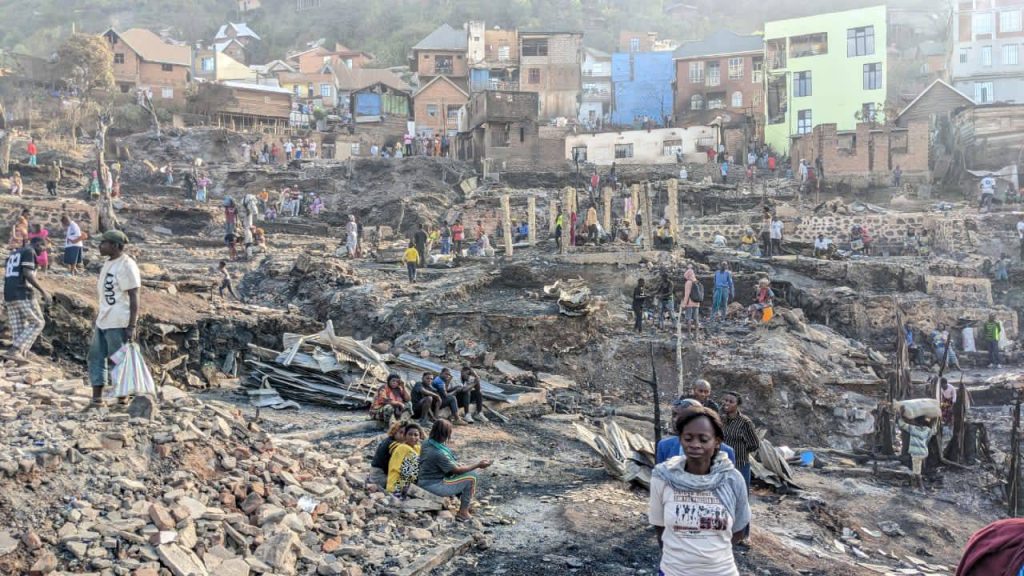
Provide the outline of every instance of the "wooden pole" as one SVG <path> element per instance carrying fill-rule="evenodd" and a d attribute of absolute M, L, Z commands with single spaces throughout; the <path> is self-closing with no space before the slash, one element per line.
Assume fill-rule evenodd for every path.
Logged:
<path fill-rule="evenodd" d="M 636 379 L 651 386 L 653 395 L 654 413 L 654 430 L 655 446 L 661 439 L 661 417 L 660 402 L 659 385 L 656 370 L 654 351 L 654 342 L 650 343 L 650 353 L 652 374 L 650 379 L 645 378 L 638 375 L 633 375 Z"/>
<path fill-rule="evenodd" d="M 558 199 L 550 196 L 548 198 L 549 217 L 548 222 L 549 227 L 548 234 L 551 238 L 555 233 L 558 208 Z"/>
<path fill-rule="evenodd" d="M 1010 465 L 1008 473 L 1007 484 L 1008 516 L 1017 517 L 1021 514 L 1020 506 L 1021 502 L 1021 460 L 1020 447 L 1021 407 L 1022 393 L 1017 391 L 1013 413 L 1013 419 L 1010 444 Z"/>
<path fill-rule="evenodd" d="M 603 207 L 604 211 L 603 216 L 603 221 L 602 221 L 605 232 L 610 234 L 612 229 L 612 216 L 611 212 L 613 191 L 610 187 L 603 187 Z"/>
<path fill-rule="evenodd" d="M 528 226 L 528 243 L 532 246 L 536 244 L 536 196 L 528 196 L 528 216 L 527 220 Z"/>
<path fill-rule="evenodd" d="M 570 226 L 570 220 L 572 205 L 572 195 L 574 191 L 571 187 L 567 187 L 563 189 L 562 210 L 564 223 L 562 228 L 561 245 L 560 253 L 564 254 L 570 250 L 570 242 L 568 237 Z"/>
<path fill-rule="evenodd" d="M 513 256 L 511 221 L 510 199 L 508 194 L 501 196 L 502 214 L 504 232 L 505 256 Z"/>

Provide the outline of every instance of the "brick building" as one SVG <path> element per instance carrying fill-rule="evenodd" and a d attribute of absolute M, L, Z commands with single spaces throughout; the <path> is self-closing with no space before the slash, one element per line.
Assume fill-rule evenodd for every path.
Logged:
<path fill-rule="evenodd" d="M 469 99 L 467 91 L 446 76 L 436 76 L 416 92 L 414 96 L 414 118 L 416 125 L 416 133 L 421 134 L 426 133 L 432 136 L 447 134 L 452 137 L 457 131 L 459 112 Z"/>
<path fill-rule="evenodd" d="M 503 29 L 497 26 L 487 30 L 485 23 L 480 21 L 472 21 L 467 24 L 468 32 L 468 43 L 467 58 L 470 69 L 470 86 L 468 90 L 472 93 L 486 90 L 519 91 L 519 48 L 518 31 L 514 29 Z"/>
<path fill-rule="evenodd" d="M 520 31 L 520 90 L 537 93 L 540 119 L 545 120 L 561 117 L 573 119 L 577 118 L 581 95 L 582 81 L 581 64 L 583 59 L 582 32 Z"/>
<path fill-rule="evenodd" d="M 192 49 L 188 46 L 167 43 L 154 33 L 146 29 L 134 28 L 120 32 L 110 28 L 102 35 L 110 45 L 114 60 L 113 71 L 115 82 L 121 92 L 127 93 L 134 89 L 151 91 L 154 103 L 171 102 L 182 105 L 185 101 L 185 92 L 192 79 Z"/>
<path fill-rule="evenodd" d="M 463 126 L 456 143 L 456 154 L 460 160 L 473 161 L 485 176 L 507 171 L 521 171 L 565 165 L 564 134 L 541 129 L 538 122 L 538 94 L 531 92 L 515 92 L 485 91 L 473 94 L 466 108 Z"/>
<path fill-rule="evenodd" d="M 683 44 L 674 53 L 675 68 L 674 105 L 677 124 L 684 126 L 704 122 L 708 116 L 703 111 L 725 109 L 733 114 L 748 115 L 756 126 L 763 127 L 763 84 L 764 46 L 762 37 L 757 35 L 739 35 L 727 30 L 719 30 L 702 40 Z M 754 133 L 761 133 L 760 129 L 754 129 Z"/>
<path fill-rule="evenodd" d="M 826 179 L 841 178 L 853 184 L 887 184 L 893 170 L 899 165 L 905 178 L 927 180 L 929 176 L 929 127 L 927 121 L 912 121 L 906 127 L 884 126 L 860 122 L 853 131 L 838 131 L 835 124 L 816 125 L 810 133 L 793 137 L 789 148 L 795 174 L 800 160 L 805 159 L 812 164 L 819 155 L 823 162 Z"/>
<path fill-rule="evenodd" d="M 468 84 L 469 70 L 466 56 L 468 46 L 466 30 L 457 30 L 446 24 L 442 24 L 429 35 L 412 47 L 411 70 L 419 75 L 421 86 L 438 76 L 446 76 L 466 89 Z"/>

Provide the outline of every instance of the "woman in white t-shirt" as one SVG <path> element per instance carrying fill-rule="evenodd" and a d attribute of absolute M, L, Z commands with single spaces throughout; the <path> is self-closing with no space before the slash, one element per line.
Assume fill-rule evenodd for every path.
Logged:
<path fill-rule="evenodd" d="M 675 422 L 683 450 L 683 455 L 672 458 L 655 467 L 651 478 L 649 520 L 657 529 L 661 549 L 660 576 L 740 576 L 732 552 L 732 542 L 738 542 L 750 520 L 750 512 L 744 479 L 725 454 L 719 450 L 724 437 L 723 427 L 717 413 L 705 407 L 688 410 Z"/>

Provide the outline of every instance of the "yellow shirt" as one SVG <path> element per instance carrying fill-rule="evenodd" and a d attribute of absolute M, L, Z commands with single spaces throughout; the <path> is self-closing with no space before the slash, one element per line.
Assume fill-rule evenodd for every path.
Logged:
<path fill-rule="evenodd" d="M 404 253 L 403 262 L 408 263 L 419 263 L 419 255 L 418 250 L 414 247 L 408 247 Z"/>
<path fill-rule="evenodd" d="M 745 235 L 741 237 L 741 243 L 745 245 L 751 245 L 755 243 L 756 243 L 756 239 L 752 236 L 749 235 Z"/>
<path fill-rule="evenodd" d="M 410 446 L 404 443 L 393 443 L 390 448 L 391 455 L 389 460 L 386 490 L 392 492 L 403 490 L 407 485 L 415 483 L 418 472 L 418 460 L 421 449 L 420 445 Z"/>

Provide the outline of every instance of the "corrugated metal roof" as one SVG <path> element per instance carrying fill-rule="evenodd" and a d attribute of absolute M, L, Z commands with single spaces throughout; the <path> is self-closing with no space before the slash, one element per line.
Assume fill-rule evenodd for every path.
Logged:
<path fill-rule="evenodd" d="M 673 55 L 675 59 L 692 58 L 706 56 L 762 51 L 764 44 L 763 37 L 759 35 L 740 35 L 727 30 L 718 30 L 702 40 L 685 43 L 675 50 Z"/>
<path fill-rule="evenodd" d="M 262 39 L 245 23 L 229 23 L 220 27 L 215 37 L 215 40 L 222 40 L 228 38 L 227 32 L 229 27 L 234 29 L 236 37 L 251 37 L 257 40 Z"/>
<path fill-rule="evenodd" d="M 465 50 L 468 48 L 468 42 L 467 33 L 462 30 L 456 30 L 446 23 L 440 26 L 418 43 L 412 47 L 412 50 L 454 50 L 452 51 Z"/>

